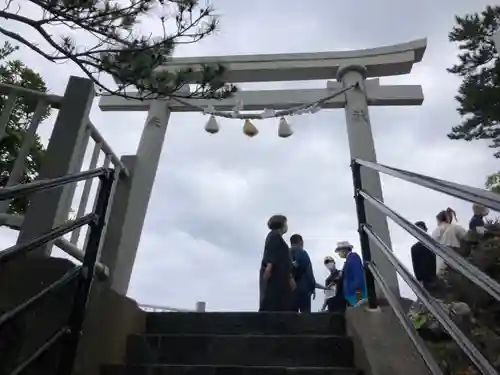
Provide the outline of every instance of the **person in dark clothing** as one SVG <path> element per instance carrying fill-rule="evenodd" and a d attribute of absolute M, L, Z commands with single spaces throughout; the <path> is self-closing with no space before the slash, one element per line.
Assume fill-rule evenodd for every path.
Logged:
<path fill-rule="evenodd" d="M 472 207 L 473 213 L 473 215 L 469 223 L 469 230 L 470 230 L 477 233 L 482 234 L 485 232 L 485 224 L 484 217 L 488 215 L 489 214 L 489 210 L 488 208 L 478 204 L 474 203 Z"/>
<path fill-rule="evenodd" d="M 315 293 L 316 283 L 310 258 L 307 252 L 304 248 L 304 242 L 302 236 L 298 234 L 294 234 L 290 238 L 292 262 L 292 274 L 296 284 L 296 288 L 294 292 L 294 311 L 309 313 L 311 312 L 311 297 L 315 298 Z"/>
<path fill-rule="evenodd" d="M 295 282 L 292 276 L 292 264 L 289 247 L 281 236 L 288 231 L 287 218 L 282 215 L 274 215 L 269 220 L 267 225 L 270 230 L 265 242 L 265 247 L 260 269 L 259 285 L 260 289 L 260 312 L 269 311 L 292 311 L 293 307 L 293 291 L 296 287 Z"/>
<path fill-rule="evenodd" d="M 343 292 L 343 284 L 342 275 L 341 271 L 336 268 L 336 264 L 332 256 L 327 256 L 324 261 L 324 265 L 330 272 L 328 276 L 325 280 L 325 300 L 323 305 L 322 310 L 328 309 L 328 312 L 338 312 L 342 313 L 345 312 L 347 304 Z"/>
<path fill-rule="evenodd" d="M 436 279 L 436 255 L 424 245 L 420 242 L 416 242 L 411 248 L 411 254 L 412 262 L 415 278 L 427 289 L 435 283 Z M 427 233 L 427 228 L 425 222 L 419 221 L 414 224 Z"/>

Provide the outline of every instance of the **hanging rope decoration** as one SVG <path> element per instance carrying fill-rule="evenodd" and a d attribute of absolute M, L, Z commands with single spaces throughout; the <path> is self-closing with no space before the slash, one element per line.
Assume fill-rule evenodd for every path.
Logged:
<path fill-rule="evenodd" d="M 212 104 L 205 108 L 195 105 L 187 101 L 177 98 L 171 98 L 182 104 L 201 111 L 205 114 L 210 116 L 208 121 L 205 126 L 205 131 L 211 134 L 215 134 L 219 132 L 220 128 L 216 118 L 218 117 L 225 118 L 240 119 L 244 120 L 243 133 L 249 137 L 253 137 L 257 135 L 260 130 L 249 120 L 275 118 L 280 118 L 278 128 L 278 136 L 282 138 L 286 138 L 292 135 L 293 131 L 284 116 L 291 116 L 312 113 L 316 113 L 321 110 L 321 104 L 337 96 L 338 96 L 355 87 L 359 87 L 359 84 L 354 84 L 325 97 L 315 102 L 294 107 L 290 109 L 277 111 L 267 108 L 262 113 L 256 114 L 241 114 L 244 107 L 243 101 L 238 101 L 230 113 L 221 111 L 216 111 Z"/>

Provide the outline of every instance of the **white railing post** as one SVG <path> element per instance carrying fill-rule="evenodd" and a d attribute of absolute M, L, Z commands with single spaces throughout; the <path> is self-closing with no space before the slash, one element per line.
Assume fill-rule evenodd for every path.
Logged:
<path fill-rule="evenodd" d="M 196 301 L 196 309 L 195 307 L 196 312 L 205 312 L 206 310 L 206 303 L 202 301 L 198 301 L 197 303 Z"/>

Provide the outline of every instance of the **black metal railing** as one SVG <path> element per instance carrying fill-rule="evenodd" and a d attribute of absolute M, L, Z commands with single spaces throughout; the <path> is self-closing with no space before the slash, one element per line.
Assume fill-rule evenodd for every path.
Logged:
<path fill-rule="evenodd" d="M 100 182 L 94 211 L 82 217 L 59 226 L 44 234 L 31 240 L 10 247 L 0 252 L 0 265 L 21 258 L 36 249 L 84 225 L 89 225 L 90 234 L 85 250 L 85 254 L 82 264 L 71 270 L 59 279 L 19 305 L 0 315 L 0 328 L 4 327 L 22 313 L 33 307 L 47 297 L 73 281 L 77 283 L 67 323 L 58 330 L 37 349 L 25 358 L 20 358 L 7 374 L 16 375 L 21 373 L 57 343 L 64 341 L 59 355 L 57 373 L 61 375 L 71 374 L 80 338 L 89 294 L 93 280 L 103 229 L 105 225 L 107 211 L 114 180 L 114 170 L 106 168 L 100 168 L 94 170 L 82 172 L 58 178 L 36 181 L 0 189 L 0 201 L 24 196 L 38 192 L 61 187 L 68 184 L 93 178 L 98 177 Z"/>
<path fill-rule="evenodd" d="M 442 258 L 447 265 L 460 273 L 500 302 L 500 284 L 451 249 L 437 242 L 428 234 L 403 217 L 363 189 L 363 181 L 361 167 L 382 173 L 452 196 L 474 203 L 478 203 L 496 211 L 500 211 L 500 195 L 483 190 L 371 162 L 355 159 L 351 165 L 353 176 L 360 239 L 365 267 L 368 303 L 370 308 L 377 308 L 378 304 L 375 288 L 376 281 L 396 315 L 433 375 L 442 375 L 443 373 L 428 350 L 425 344 L 411 324 L 400 304 L 399 298 L 394 295 L 376 264 L 371 259 L 370 242 L 377 247 L 413 291 L 422 303 L 437 320 L 483 375 L 498 375 L 496 370 L 452 320 L 441 304 L 433 298 L 429 292 L 418 282 L 403 264 L 399 261 L 390 248 L 372 229 L 366 218 L 366 203 L 383 213 L 437 255 Z"/>

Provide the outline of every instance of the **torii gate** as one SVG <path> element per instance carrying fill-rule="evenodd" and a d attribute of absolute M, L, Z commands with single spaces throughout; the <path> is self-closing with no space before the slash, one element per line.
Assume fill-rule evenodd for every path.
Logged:
<path fill-rule="evenodd" d="M 191 67 L 196 70 L 203 64 L 223 64 L 227 67 L 226 80 L 233 83 L 254 82 L 337 79 L 334 81 L 327 81 L 324 89 L 302 89 L 247 91 L 237 92 L 233 97 L 219 101 L 198 99 L 185 100 L 197 107 L 188 106 L 173 100 L 134 100 L 111 96 L 101 98 L 99 104 L 102 111 L 148 111 L 148 115 L 138 148 L 129 194 L 129 198 L 118 247 L 120 253 L 112 281 L 112 287 L 120 293 L 126 293 L 148 205 L 171 112 L 189 112 L 212 106 L 219 111 L 231 111 L 238 102 L 244 102 L 244 110 L 253 111 L 268 109 L 286 109 L 318 101 L 341 89 L 357 84 L 358 86 L 323 103 L 321 108 L 345 108 L 350 157 L 376 162 L 376 157 L 368 110 L 368 106 L 396 106 L 421 105 L 424 99 L 421 85 L 380 85 L 378 77 L 409 74 L 414 64 L 422 60 L 426 47 L 426 38 L 405 43 L 364 50 L 333 52 L 253 55 L 189 58 L 174 58 L 169 62 L 168 69 L 175 70 Z M 372 258 L 395 294 L 400 295 L 396 272 L 376 246 L 372 246 Z M 386 244 L 391 246 L 388 224 L 385 215 L 366 205 L 367 221 Z M 380 178 L 378 172 L 362 169 L 363 188 L 377 199 L 383 200 Z"/>

